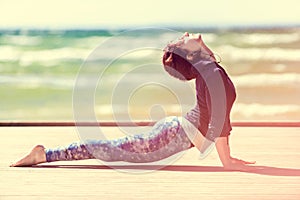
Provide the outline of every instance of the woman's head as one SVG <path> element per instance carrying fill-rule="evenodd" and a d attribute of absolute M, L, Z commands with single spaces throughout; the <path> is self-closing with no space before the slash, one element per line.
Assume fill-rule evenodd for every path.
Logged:
<path fill-rule="evenodd" d="M 165 70 L 172 76 L 181 80 L 190 80 L 196 78 L 197 74 L 192 64 L 201 59 L 201 42 L 202 42 L 200 34 L 191 34 L 185 33 L 184 35 L 174 42 L 169 43 L 165 48 L 162 60 Z"/>
<path fill-rule="evenodd" d="M 164 51 L 163 57 L 162 60 L 164 68 L 170 75 L 181 80 L 190 80 L 196 78 L 196 76 L 193 69 L 193 65 L 181 55 L 175 52 Z"/>

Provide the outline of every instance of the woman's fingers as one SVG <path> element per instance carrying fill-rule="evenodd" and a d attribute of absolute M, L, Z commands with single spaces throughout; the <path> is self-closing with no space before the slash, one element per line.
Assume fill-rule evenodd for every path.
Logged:
<path fill-rule="evenodd" d="M 240 159 L 234 158 L 230 158 L 234 161 L 233 162 L 244 164 L 254 164 L 257 162 L 255 161 L 245 161 Z"/>
<path fill-rule="evenodd" d="M 255 161 L 244 161 L 242 160 L 244 164 L 255 164 L 257 162 Z"/>

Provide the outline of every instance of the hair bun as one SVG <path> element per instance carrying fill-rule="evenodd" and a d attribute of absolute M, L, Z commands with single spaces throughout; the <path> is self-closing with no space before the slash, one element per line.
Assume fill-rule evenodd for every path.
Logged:
<path fill-rule="evenodd" d="M 163 64 L 168 66 L 172 66 L 173 60 L 173 53 L 169 52 L 164 52 L 163 59 Z"/>

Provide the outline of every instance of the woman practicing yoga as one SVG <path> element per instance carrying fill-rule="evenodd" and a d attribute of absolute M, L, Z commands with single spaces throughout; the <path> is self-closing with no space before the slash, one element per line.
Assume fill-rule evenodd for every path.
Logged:
<path fill-rule="evenodd" d="M 185 33 L 183 36 L 168 44 L 165 48 L 162 60 L 165 70 L 172 76 L 181 80 L 196 80 L 197 105 L 183 117 L 168 117 L 156 123 L 148 133 L 144 133 L 113 140 L 93 140 L 73 143 L 65 148 L 46 149 L 41 145 L 36 146 L 23 158 L 11 165 L 12 167 L 21 166 L 28 166 L 48 162 L 71 160 L 98 159 L 109 162 L 118 161 L 122 161 L 136 163 L 144 163 L 158 161 L 190 148 L 195 147 L 203 153 L 211 143 L 215 143 L 216 148 L 220 159 L 225 169 L 236 170 L 247 170 L 247 164 L 253 164 L 256 162 L 249 162 L 231 157 L 228 139 L 232 128 L 230 122 L 230 112 L 236 97 L 235 88 L 224 69 L 218 64 L 212 51 L 203 42 L 200 34 L 193 34 Z"/>

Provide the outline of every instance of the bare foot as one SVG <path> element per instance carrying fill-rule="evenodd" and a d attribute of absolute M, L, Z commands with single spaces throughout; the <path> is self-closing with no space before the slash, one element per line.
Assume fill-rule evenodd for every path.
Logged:
<path fill-rule="evenodd" d="M 28 166 L 31 166 L 37 164 L 46 162 L 46 157 L 44 149 L 45 149 L 44 146 L 40 145 L 36 145 L 27 155 L 26 154 L 23 158 L 16 162 L 10 165 L 10 167 Z"/>

